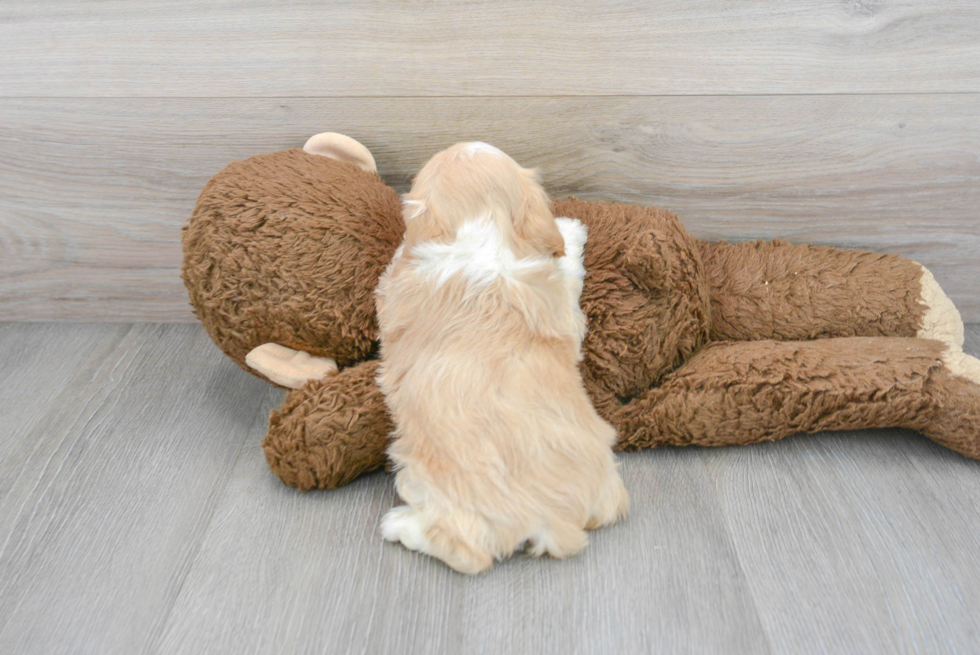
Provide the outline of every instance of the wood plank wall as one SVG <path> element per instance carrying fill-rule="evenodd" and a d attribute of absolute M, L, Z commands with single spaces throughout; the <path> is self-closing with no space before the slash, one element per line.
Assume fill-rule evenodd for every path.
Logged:
<path fill-rule="evenodd" d="M 820 0 L 555 2 L 439 2 L 435 1 L 198 3 L 51 0 L 43 3 L 11 0 L 0 9 L 0 320 L 193 321 L 179 277 L 179 231 L 205 181 L 232 159 L 300 145 L 313 133 L 330 130 L 348 133 L 370 147 L 386 180 L 401 191 L 428 155 L 460 139 L 483 139 L 503 148 L 525 165 L 540 167 L 552 194 L 659 204 L 675 209 L 692 233 L 707 238 L 773 238 L 894 252 L 917 259 L 931 269 L 969 321 L 980 321 L 980 3 L 975 0 Z"/>

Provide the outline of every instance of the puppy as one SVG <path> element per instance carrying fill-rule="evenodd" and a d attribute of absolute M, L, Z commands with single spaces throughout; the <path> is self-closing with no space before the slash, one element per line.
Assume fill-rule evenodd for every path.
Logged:
<path fill-rule="evenodd" d="M 396 489 L 407 505 L 391 509 L 381 522 L 383 537 L 438 558 L 459 572 L 479 574 L 523 545 L 533 554 L 563 558 L 575 554 L 588 543 L 585 530 L 611 524 L 627 512 L 627 495 L 613 455 L 614 429 L 597 415 L 584 389 L 578 367 L 586 323 L 579 302 L 585 272 L 582 261 L 586 230 L 577 220 L 552 217 L 549 201 L 533 170 L 524 169 L 499 149 L 479 142 L 458 144 L 434 156 L 420 171 L 404 201 L 405 239 L 380 281 L 376 293 L 381 336 L 381 361 L 378 380 L 396 425 L 389 454 L 396 467 Z"/>

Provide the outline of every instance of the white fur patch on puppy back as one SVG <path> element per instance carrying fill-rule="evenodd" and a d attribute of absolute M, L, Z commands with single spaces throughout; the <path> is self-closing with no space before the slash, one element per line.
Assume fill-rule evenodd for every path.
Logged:
<path fill-rule="evenodd" d="M 559 217 L 555 219 L 565 244 L 565 255 L 558 260 L 559 265 L 564 275 L 582 280 L 585 276 L 584 259 L 584 246 L 587 240 L 587 227 L 576 219 L 565 217 Z"/>
<path fill-rule="evenodd" d="M 463 275 L 471 282 L 478 285 L 488 284 L 499 277 L 513 277 L 523 271 L 528 271 L 548 264 L 552 258 L 542 256 L 517 259 L 501 237 L 497 227 L 490 217 L 467 220 L 457 231 L 455 242 L 441 243 L 430 241 L 419 243 L 412 248 L 411 253 L 420 272 L 435 279 L 438 285 L 442 285 L 456 275 Z"/>
<path fill-rule="evenodd" d="M 563 277 L 578 281 L 577 293 L 581 294 L 581 283 L 585 276 L 584 259 L 584 248 L 587 238 L 587 228 L 577 219 L 558 217 L 556 222 L 565 242 L 565 255 L 557 260 L 544 255 L 518 259 L 503 241 L 497 227 L 492 220 L 487 217 L 467 221 L 457 231 L 455 241 L 451 243 L 425 242 L 417 244 L 411 251 L 419 271 L 433 278 L 441 285 L 456 275 L 464 275 L 470 282 L 480 285 L 488 284 L 499 277 L 512 278 L 522 273 L 540 269 L 556 263 Z M 400 248 L 395 258 L 402 256 Z"/>

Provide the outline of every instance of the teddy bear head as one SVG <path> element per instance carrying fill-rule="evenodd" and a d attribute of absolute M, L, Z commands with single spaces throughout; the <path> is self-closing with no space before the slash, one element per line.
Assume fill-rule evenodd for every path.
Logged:
<path fill-rule="evenodd" d="M 245 355 L 257 345 L 273 342 L 335 360 L 342 366 L 370 357 L 378 337 L 373 290 L 401 239 L 404 229 L 399 196 L 377 175 L 372 154 L 358 142 L 342 135 L 329 133 L 312 137 L 302 149 L 292 149 L 253 157 L 230 164 L 207 183 L 182 234 L 184 261 L 182 274 L 194 310 L 217 345 L 246 371 L 255 372 L 245 365 Z"/>

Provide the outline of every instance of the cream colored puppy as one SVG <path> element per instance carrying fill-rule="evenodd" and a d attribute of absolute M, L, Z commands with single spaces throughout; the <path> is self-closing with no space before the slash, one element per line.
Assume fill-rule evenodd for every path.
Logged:
<path fill-rule="evenodd" d="M 627 512 L 627 496 L 613 455 L 614 429 L 597 415 L 584 389 L 578 367 L 586 322 L 578 303 L 585 273 L 581 259 L 587 231 L 579 221 L 552 217 L 548 199 L 533 170 L 524 169 L 497 148 L 478 142 L 458 144 L 434 156 L 421 170 L 404 202 L 406 238 L 377 286 L 382 360 L 378 380 L 396 425 L 389 454 L 397 468 L 396 487 L 406 505 L 391 509 L 381 524 L 384 538 L 439 558 L 461 573 L 479 573 L 525 544 L 533 555 L 571 556 L 587 544 L 586 530 L 610 524 Z"/>

